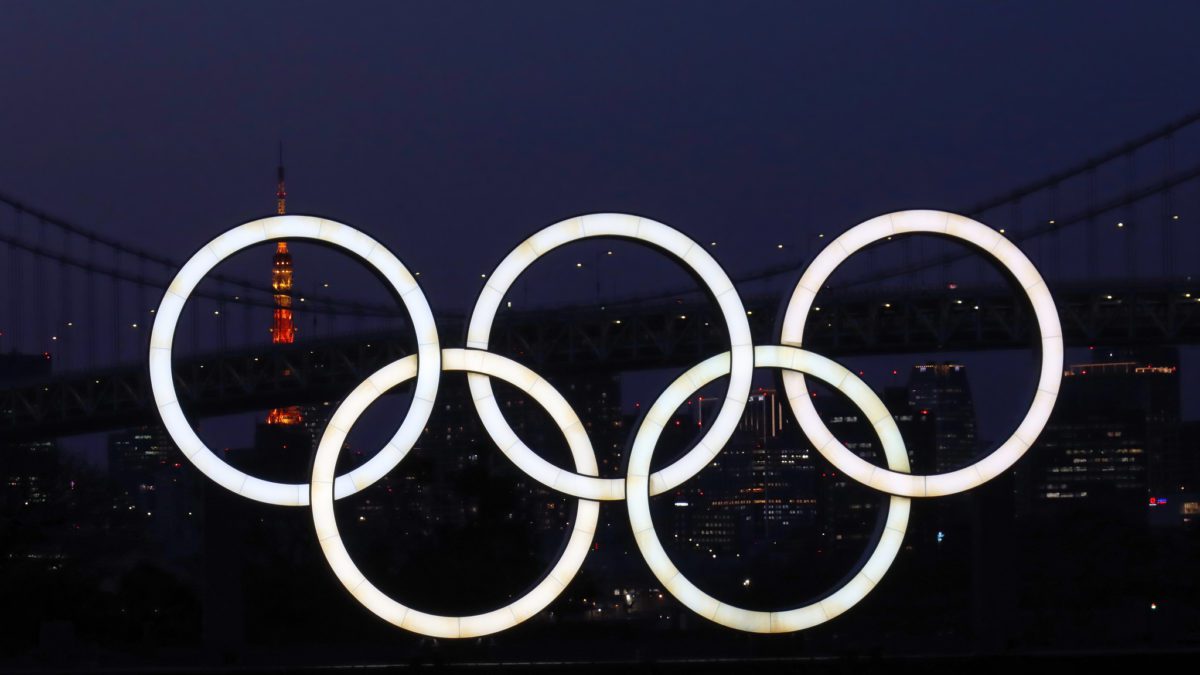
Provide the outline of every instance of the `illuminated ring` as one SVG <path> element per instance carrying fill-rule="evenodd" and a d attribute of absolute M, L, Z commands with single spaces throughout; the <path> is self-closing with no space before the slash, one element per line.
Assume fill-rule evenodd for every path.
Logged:
<path fill-rule="evenodd" d="M 747 632 L 780 633 L 806 629 L 832 619 L 862 600 L 880 581 L 899 551 L 908 522 L 911 500 L 895 495 L 890 497 L 885 526 L 875 548 L 857 573 L 841 587 L 821 600 L 797 608 L 780 611 L 747 610 L 721 602 L 701 590 L 685 577 L 670 560 L 655 531 L 649 504 L 651 459 L 661 432 L 676 410 L 699 388 L 729 372 L 730 358 L 728 351 L 698 364 L 674 381 L 653 405 L 638 429 L 630 456 L 627 478 L 627 499 L 631 528 L 642 555 L 657 578 L 676 599 L 700 615 L 722 625 Z M 882 408 L 883 404 L 869 387 L 841 365 L 814 353 L 786 346 L 759 346 L 754 349 L 755 366 L 809 373 L 833 385 L 865 412 Z M 908 471 L 909 465 L 903 440 L 893 419 L 889 415 L 875 425 L 889 466 L 896 471 Z"/>
<path fill-rule="evenodd" d="M 275 239 L 310 239 L 350 251 L 370 265 L 400 297 L 410 315 L 417 339 L 420 367 L 411 406 L 401 426 L 386 447 L 357 469 L 337 478 L 336 498 L 352 494 L 376 481 L 395 466 L 420 435 L 431 413 L 440 377 L 440 350 L 433 314 L 413 275 L 386 247 L 356 229 L 337 222 L 310 216 L 283 215 L 257 220 L 236 227 L 210 241 L 186 263 L 173 280 L 157 310 L 150 340 L 149 369 L 153 396 L 165 428 L 186 457 L 204 474 L 230 491 L 260 502 L 289 506 L 308 505 L 309 495 L 308 485 L 271 482 L 253 477 L 227 464 L 204 444 L 187 420 L 178 401 L 172 374 L 172 342 L 177 323 L 186 301 L 202 278 L 224 259 L 248 246 Z"/>
<path fill-rule="evenodd" d="M 753 372 L 753 347 L 745 309 L 728 275 L 704 248 L 677 230 L 652 220 L 624 214 L 593 214 L 566 220 L 544 228 L 516 247 L 492 273 L 474 308 L 468 328 L 467 347 L 486 351 L 497 309 L 514 281 L 529 265 L 554 248 L 567 243 L 593 237 L 618 237 L 652 245 L 678 258 L 705 284 L 718 303 L 729 331 L 732 368 L 725 399 L 716 418 L 695 447 L 672 464 L 651 476 L 651 494 L 660 494 L 682 483 L 697 473 L 711 461 L 733 434 L 748 400 Z M 490 381 L 486 375 L 468 374 L 468 381 L 477 410 L 488 432 L 506 455 L 523 471 L 546 486 L 569 495 L 587 499 L 618 500 L 624 496 L 625 480 L 585 476 L 558 468 L 535 453 L 518 438 L 505 419 L 495 401 Z"/>
<path fill-rule="evenodd" d="M 878 468 L 847 449 L 835 439 L 815 410 L 802 374 L 787 371 L 782 376 L 785 389 L 798 422 L 808 438 L 824 457 L 852 479 L 886 493 L 914 497 L 930 497 L 958 493 L 980 485 L 1008 469 L 1027 451 L 1044 427 L 1056 400 L 1062 375 L 1063 343 L 1059 319 L 1052 296 L 1033 264 L 1014 244 L 994 230 L 969 218 L 941 211 L 914 210 L 892 213 L 869 220 L 849 230 L 830 243 L 810 264 L 795 289 L 784 314 L 780 343 L 801 347 L 806 320 L 815 297 L 835 268 L 855 252 L 867 245 L 895 235 L 925 233 L 960 239 L 991 255 L 1021 286 L 1032 304 L 1041 335 L 1041 370 L 1037 389 L 1027 414 L 1014 433 L 988 456 L 966 467 L 942 474 L 912 475 Z M 873 425 L 890 417 L 885 408 L 868 415 Z"/>
<path fill-rule="evenodd" d="M 366 408 L 387 390 L 410 379 L 417 371 L 416 357 L 408 356 L 382 368 L 352 392 L 335 412 L 320 441 L 314 462 L 311 483 L 313 520 L 322 552 L 337 577 L 356 599 L 376 615 L 398 627 L 432 637 L 461 638 L 481 636 L 501 631 L 521 623 L 543 609 L 560 594 L 578 571 L 590 547 L 598 520 L 599 502 L 580 499 L 574 525 L 567 544 L 555 566 L 533 589 L 509 605 L 483 614 L 457 617 L 432 615 L 402 605 L 382 592 L 363 576 L 350 557 L 339 534 L 334 513 L 334 478 L 337 461 L 348 431 Z M 447 349 L 442 352 L 443 370 L 481 373 L 507 381 L 529 395 L 547 410 L 566 436 L 578 472 L 594 476 L 598 474 L 597 462 L 590 442 L 577 416 L 560 394 L 527 368 L 500 355 L 469 349 Z"/>

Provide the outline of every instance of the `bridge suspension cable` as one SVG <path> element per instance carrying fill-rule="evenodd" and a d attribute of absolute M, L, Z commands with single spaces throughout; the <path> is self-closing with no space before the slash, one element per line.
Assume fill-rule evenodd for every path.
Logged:
<path fill-rule="evenodd" d="M 1200 130 L 1199 110 L 1029 183 L 976 202 L 958 211 L 991 223 L 1004 223 L 1002 231 L 1010 240 L 1031 246 L 1030 256 L 1047 256 L 1057 264 L 1044 266 L 1057 283 L 1068 274 L 1062 260 L 1078 260 L 1088 278 L 1096 278 L 1097 268 L 1113 269 L 1101 260 L 1103 251 L 1112 257 L 1113 245 L 1101 251 L 1101 237 L 1119 237 L 1115 264 L 1135 275 L 1146 268 L 1170 276 L 1187 247 L 1179 247 L 1179 202 L 1192 196 L 1191 184 L 1200 178 L 1200 162 L 1177 170 L 1176 160 L 1181 140 Z M 39 351 L 62 343 L 79 310 L 92 331 L 98 331 L 100 321 L 110 321 L 114 352 L 135 358 L 139 350 L 129 349 L 131 336 L 141 340 L 149 323 L 147 299 L 166 288 L 182 262 L 100 233 L 0 192 L 0 205 L 6 205 L 14 215 L 11 228 L 0 229 L 0 246 L 6 247 L 10 280 L 7 300 L 12 317 L 0 328 L 1 346 L 10 350 L 36 344 Z M 273 299 L 266 281 L 215 274 L 205 288 L 197 289 L 196 299 L 211 304 L 209 315 L 219 319 L 219 344 L 227 345 L 226 326 L 241 326 L 246 333 L 251 321 L 234 321 L 235 313 L 273 307 Z M 929 271 L 940 268 L 943 279 L 972 254 L 957 249 L 946 252 L 924 241 L 908 242 L 896 263 L 886 267 L 872 264 L 866 273 L 845 281 L 836 280 L 833 288 L 844 289 L 915 276 L 926 283 Z M 404 318 L 404 311 L 393 305 L 350 302 L 321 293 L 297 291 L 296 296 L 306 300 L 305 316 L 314 332 L 337 330 L 339 317 L 350 317 L 340 327 L 364 330 L 368 321 Z M 732 277 L 740 285 L 796 276 L 825 242 L 812 241 L 801 257 Z M 698 290 L 687 288 L 609 299 L 603 304 L 615 308 L 695 295 Z M 1162 161 L 1151 171 L 1139 170 L 1138 157 L 1162 149 Z M 1159 225 L 1159 246 L 1148 252 L 1141 225 Z M 91 368 L 99 365 L 97 340 L 85 340 L 86 361 Z M 1153 216 L 1145 216 L 1146 203 L 1158 196 Z M 1073 205 L 1069 195 L 1082 192 L 1082 205 Z M 1064 248 L 1084 251 L 1082 256 L 1064 255 Z M 867 259 L 876 263 L 878 250 L 870 250 Z M 200 342 L 193 327 L 192 342 Z M 193 318 L 201 309 L 190 308 Z"/>

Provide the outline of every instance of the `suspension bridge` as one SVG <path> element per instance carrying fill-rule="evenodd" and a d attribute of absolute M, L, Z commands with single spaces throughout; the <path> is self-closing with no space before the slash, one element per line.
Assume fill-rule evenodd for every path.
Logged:
<path fill-rule="evenodd" d="M 1041 179 L 955 210 L 990 224 L 1019 245 L 1044 274 L 1058 304 L 1067 346 L 1200 344 L 1200 163 L 1179 160 L 1200 156 L 1200 111 L 1113 147 Z M 154 418 L 144 361 L 154 306 L 183 262 L 148 251 L 0 193 L 0 258 L 9 277 L 0 299 L 0 433 L 15 440 L 90 432 L 153 422 Z M 301 283 L 294 291 L 309 322 L 303 340 L 293 345 L 261 344 L 262 315 L 273 306 L 271 287 L 262 280 L 222 274 L 205 279 L 185 308 L 192 328 L 176 337 L 183 347 L 176 369 L 180 394 L 190 415 L 205 416 L 340 398 L 366 375 L 413 348 L 401 305 L 348 302 Z M 981 273 L 978 254 L 928 238 L 907 237 L 863 250 L 867 271 L 829 286 L 818 297 L 820 320 L 811 321 L 805 344 L 831 355 L 907 353 L 1028 348 L 1034 344 L 1031 310 L 1011 288 Z M 547 372 L 598 368 L 621 370 L 688 365 L 725 348 L 725 333 L 713 304 L 694 287 L 577 306 L 502 310 L 493 335 L 494 349 Z M 810 258 L 806 255 L 734 276 L 739 286 L 769 289 L 745 296 L 755 341 L 774 340 L 780 305 Z M 466 318 L 448 315 L 438 319 L 445 344 L 459 344 Z M 825 235 L 817 234 L 809 249 L 818 250 Z M 886 256 L 878 252 L 883 245 L 900 247 Z"/>

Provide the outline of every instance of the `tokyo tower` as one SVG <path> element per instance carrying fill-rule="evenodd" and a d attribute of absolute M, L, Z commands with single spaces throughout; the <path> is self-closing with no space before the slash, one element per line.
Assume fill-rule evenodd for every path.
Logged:
<path fill-rule="evenodd" d="M 274 255 L 271 276 L 274 304 L 272 326 L 270 330 L 273 344 L 292 344 L 295 340 L 296 330 L 293 314 L 293 304 L 291 292 L 293 285 L 293 261 L 286 242 L 279 241 Z M 271 409 L 265 421 L 270 425 L 293 426 L 301 424 L 304 418 L 298 406 Z M 277 169 L 277 215 L 286 214 L 286 201 L 285 172 L 283 161 L 282 141 L 279 147 L 279 163 Z"/>

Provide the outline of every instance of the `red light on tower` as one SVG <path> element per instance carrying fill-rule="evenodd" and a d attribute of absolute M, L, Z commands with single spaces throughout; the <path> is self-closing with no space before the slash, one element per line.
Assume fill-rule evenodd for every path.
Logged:
<path fill-rule="evenodd" d="M 273 325 L 271 331 L 273 344 L 289 344 L 294 343 L 296 330 L 294 325 L 291 292 L 293 281 L 292 258 L 287 246 L 286 242 L 280 241 L 273 259 L 272 278 L 272 288 L 274 295 Z"/>

